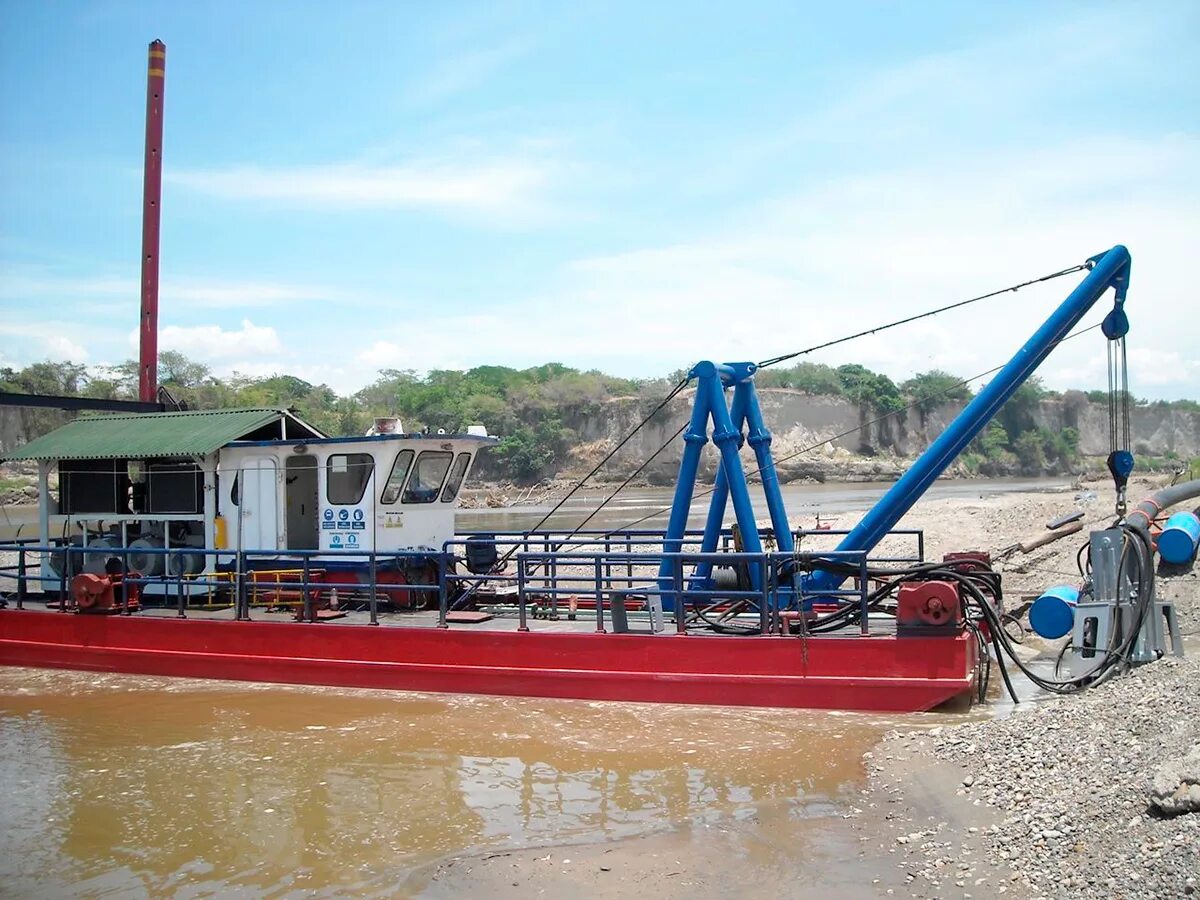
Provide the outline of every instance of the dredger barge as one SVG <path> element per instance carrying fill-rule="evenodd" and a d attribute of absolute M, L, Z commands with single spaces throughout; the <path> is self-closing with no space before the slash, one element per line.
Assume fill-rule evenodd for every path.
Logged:
<path fill-rule="evenodd" d="M 1000 577 L 974 548 L 928 562 L 920 534 L 893 532 L 900 519 L 1101 297 L 1112 289 L 1115 303 L 1101 327 L 1109 343 L 1111 453 L 1108 461 L 1120 496 L 1114 527 L 1093 533 L 1082 586 L 1058 586 L 1037 602 L 1033 624 L 1054 637 L 1072 633 L 1070 676 L 1061 682 L 1027 670 L 1044 689 L 1075 690 L 1171 649 L 1181 653 L 1171 608 L 1154 597 L 1155 506 L 1125 516 L 1124 488 L 1132 468 L 1124 361 L 1130 254 L 1120 246 L 1052 275 L 850 336 L 849 340 L 1031 284 L 1086 271 L 1080 284 L 856 527 L 829 549 L 789 524 L 754 386 L 757 369 L 817 348 L 756 363 L 699 363 L 670 395 L 695 388 L 679 476 L 666 529 L 455 534 L 455 506 L 478 453 L 495 440 L 478 428 L 461 435 L 405 433 L 397 421 L 381 420 L 366 437 L 328 437 L 285 410 L 166 411 L 156 388 L 159 235 L 165 46 L 157 40 L 149 48 L 139 385 L 138 413 L 79 419 L 16 450 L 8 459 L 37 461 L 39 476 L 38 535 L 0 546 L 0 664 L 340 686 L 633 701 L 910 711 L 985 695 L 991 655 L 1010 658 Z M 721 457 L 704 527 L 688 529 L 701 453 L 710 439 Z M 1191 513 L 1171 530 L 1170 553 L 1192 559 L 1200 531 Z M 760 481 L 772 524 L 761 529 L 753 516 L 749 483 Z M 97 401 L 56 398 L 72 408 L 97 408 Z M 1177 502 L 1200 491 L 1195 483 L 1167 499 Z M 743 468 L 742 446 L 752 450 L 751 472 Z"/>
<path fill-rule="evenodd" d="M 81 418 L 9 455 L 39 466 L 39 534 L 2 548 L 16 561 L 4 567 L 11 602 L 0 613 L 0 663 L 192 677 L 434 691 L 679 703 L 910 711 L 984 694 L 990 644 L 1001 651 L 1003 594 L 986 554 L 967 549 L 938 561 L 925 561 L 920 534 L 892 531 L 904 514 L 1103 294 L 1114 289 L 1116 301 L 1103 326 L 1121 361 L 1130 256 L 1120 245 L 1088 261 L 1083 281 L 866 516 L 831 549 L 799 550 L 806 535 L 789 525 L 754 385 L 755 363 L 697 364 L 688 375 L 695 392 L 670 519 L 664 531 L 640 530 L 455 534 L 455 504 L 477 454 L 496 439 L 477 429 L 463 435 L 397 433 L 387 419 L 365 437 L 329 438 L 286 411 L 266 409 L 170 412 Z M 1080 665 L 1066 685 L 1081 685 L 1120 665 L 1155 658 L 1176 641 L 1169 607 L 1153 598 L 1153 538 L 1121 510 L 1114 528 L 1091 536 L 1117 542 L 1107 564 L 1093 547 L 1097 571 L 1074 597 L 1051 597 L 1071 618 Z M 701 453 L 710 439 L 721 458 L 703 529 L 688 529 Z M 741 447 L 749 446 L 772 524 L 760 529 L 753 512 Z M 1110 465 L 1122 496 L 1133 461 L 1116 427 Z M 57 467 L 59 497 L 49 490 Z"/>

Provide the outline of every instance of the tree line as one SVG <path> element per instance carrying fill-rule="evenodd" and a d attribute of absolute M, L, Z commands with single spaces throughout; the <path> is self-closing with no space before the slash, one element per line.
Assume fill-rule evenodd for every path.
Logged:
<path fill-rule="evenodd" d="M 172 350 L 159 356 L 159 384 L 189 408 L 265 407 L 294 409 L 299 416 L 330 435 L 362 435 L 376 416 L 400 415 L 407 430 L 461 432 L 470 424 L 482 424 L 502 441 L 486 458 L 484 476 L 527 482 L 552 476 L 567 464 L 579 437 L 573 425 L 615 398 L 635 398 L 648 412 L 685 373 L 654 379 L 624 379 L 593 370 L 581 371 L 553 362 L 524 369 L 483 365 L 466 371 L 433 370 L 421 375 L 411 370 L 383 369 L 372 383 L 349 396 L 285 373 L 259 377 L 237 374 L 219 379 L 207 366 Z M 969 385 L 950 373 L 933 369 L 899 383 L 858 363 L 838 367 L 806 362 L 789 367 L 762 370 L 755 378 L 759 387 L 792 389 L 811 394 L 843 397 L 876 415 L 899 412 L 912 407 L 925 414 L 945 402 L 966 402 L 974 395 Z M 1035 427 L 1034 413 L 1041 400 L 1056 396 L 1033 377 L 1022 386 L 962 459 L 968 468 L 986 475 L 1068 470 L 1077 463 L 1078 434 L 1069 428 L 1053 432 Z M 38 362 L 20 369 L 0 368 L 0 390 L 22 393 L 71 395 L 107 399 L 136 399 L 137 362 L 129 361 L 115 366 L 90 367 L 70 362 Z M 23 429 L 30 439 L 63 424 L 71 415 L 57 410 L 21 408 Z M 1176 401 L 1170 406 L 1200 411 L 1194 401 Z M 1084 404 L 1098 398 L 1068 391 Z"/>

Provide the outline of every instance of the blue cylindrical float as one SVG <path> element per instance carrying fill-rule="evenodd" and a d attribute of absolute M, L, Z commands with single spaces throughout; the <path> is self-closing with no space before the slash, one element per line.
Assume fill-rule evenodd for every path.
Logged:
<path fill-rule="evenodd" d="M 1194 512 L 1177 512 L 1169 517 L 1161 534 L 1158 539 L 1158 551 L 1164 561 L 1174 564 L 1185 564 L 1193 558 L 1200 543 L 1200 520 Z"/>
<path fill-rule="evenodd" d="M 1048 589 L 1034 602 L 1029 611 L 1029 622 L 1034 631 L 1043 638 L 1052 639 L 1061 638 L 1070 632 L 1073 627 L 1075 609 L 1079 599 L 1079 589 L 1069 585 L 1058 585 Z"/>

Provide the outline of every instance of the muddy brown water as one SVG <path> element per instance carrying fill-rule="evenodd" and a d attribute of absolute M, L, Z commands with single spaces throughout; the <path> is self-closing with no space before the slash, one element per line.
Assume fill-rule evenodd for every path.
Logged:
<path fill-rule="evenodd" d="M 799 821 L 837 811 L 863 776 L 862 755 L 892 722 L 869 715 L 426 695 L 226 683 L 0 667 L 0 748 L 7 799 L 0 807 L 0 894 L 21 896 L 288 896 L 306 893 L 394 896 L 419 892 L 424 882 L 416 870 L 452 853 L 621 839 L 674 827 L 743 821 L 764 814 Z"/>
<path fill-rule="evenodd" d="M 928 723 L 928 716 L 894 717 L 788 710 L 757 710 L 367 692 L 0 667 L 0 762 L 5 800 L 0 805 L 0 896 L 413 896 L 425 890 L 434 863 L 457 854 L 612 841 L 673 829 L 748 824 L 757 842 L 769 823 L 776 840 L 790 824 L 806 829 L 849 806 L 864 777 L 862 757 L 890 727 Z M 867 506 L 881 488 L 843 485 L 788 490 L 793 520 L 800 524 L 807 503 L 830 513 Z M 529 528 L 540 510 L 465 512 L 460 528 Z M 932 493 L 967 496 L 1053 486 L 1050 482 L 947 482 Z M 608 529 L 670 500 L 668 491 L 641 491 L 598 523 Z M 595 495 L 567 508 L 554 524 L 571 528 L 594 503 Z"/>

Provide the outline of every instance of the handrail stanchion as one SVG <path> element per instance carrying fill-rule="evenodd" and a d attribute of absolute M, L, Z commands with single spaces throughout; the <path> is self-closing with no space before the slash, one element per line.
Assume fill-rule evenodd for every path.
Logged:
<path fill-rule="evenodd" d="M 176 580 L 177 596 L 177 618 L 186 619 L 186 595 L 185 574 L 182 568 Z"/>
<path fill-rule="evenodd" d="M 526 559 L 524 555 L 518 554 L 517 559 L 517 579 L 519 623 L 518 632 L 528 632 L 526 596 Z"/>
<path fill-rule="evenodd" d="M 683 593 L 683 564 L 682 557 L 676 553 L 673 560 L 672 574 L 673 586 L 673 595 L 676 620 L 676 628 L 678 635 L 686 634 L 686 624 L 685 601 Z"/>
<path fill-rule="evenodd" d="M 869 634 L 868 589 L 867 564 L 866 552 L 860 554 L 859 567 L 860 613 L 860 634 L 865 636 Z"/>
<path fill-rule="evenodd" d="M 63 568 L 60 578 L 59 608 L 61 612 L 68 613 L 68 597 L 67 588 L 68 574 L 72 571 L 73 561 L 71 549 L 72 545 L 68 542 L 64 546 Z"/>
<path fill-rule="evenodd" d="M 595 591 L 596 613 L 596 633 L 605 634 L 604 619 L 604 607 L 603 600 L 602 575 L 605 565 L 602 561 L 601 557 L 597 556 L 594 561 L 595 571 Z M 605 560 L 609 557 L 606 555 Z"/>
<path fill-rule="evenodd" d="M 302 609 L 301 622 L 312 623 L 314 620 L 314 607 L 309 589 L 310 575 L 310 557 L 306 554 L 302 559 Z"/>
<path fill-rule="evenodd" d="M 128 550 L 127 546 L 123 546 L 121 552 L 121 566 L 122 570 L 121 581 L 121 594 L 122 606 L 121 615 L 131 615 L 129 604 L 128 581 L 130 574 L 128 562 Z"/>
<path fill-rule="evenodd" d="M 548 587 L 550 590 L 550 618 L 553 622 L 558 620 L 558 590 L 559 586 L 558 573 L 558 565 L 557 548 L 547 561 L 547 573 L 549 577 Z M 549 548 L 549 539 L 547 539 L 547 548 Z"/>
<path fill-rule="evenodd" d="M 437 627 L 443 629 L 448 629 L 448 623 L 447 619 L 449 602 L 449 598 L 447 586 L 447 576 L 446 555 L 444 551 L 438 555 L 438 577 L 439 611 Z"/>
<path fill-rule="evenodd" d="M 18 566 L 16 600 L 16 608 L 21 611 L 24 607 L 24 604 L 27 593 L 27 569 L 26 552 L 23 547 L 18 550 Z"/>
<path fill-rule="evenodd" d="M 769 634 L 771 623 L 770 619 L 769 578 L 768 555 L 764 552 L 760 557 L 759 563 L 761 592 L 760 599 L 760 631 L 763 636 Z"/>
<path fill-rule="evenodd" d="M 235 575 L 236 579 L 235 594 L 235 620 L 240 621 L 249 619 L 248 608 L 248 600 L 245 581 L 245 551 L 239 548 L 236 559 L 236 570 Z"/>
<path fill-rule="evenodd" d="M 633 590 L 633 563 L 631 559 L 627 559 L 626 568 L 627 582 L 625 586 L 628 590 Z M 632 535 L 626 532 L 626 555 L 632 556 Z"/>
<path fill-rule="evenodd" d="M 369 607 L 369 625 L 379 625 L 378 616 L 377 563 L 376 551 L 372 549 L 369 559 L 369 576 L 370 580 Z"/>

